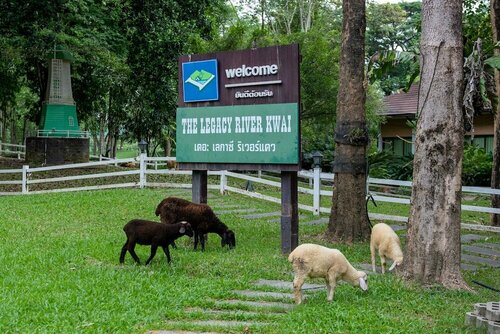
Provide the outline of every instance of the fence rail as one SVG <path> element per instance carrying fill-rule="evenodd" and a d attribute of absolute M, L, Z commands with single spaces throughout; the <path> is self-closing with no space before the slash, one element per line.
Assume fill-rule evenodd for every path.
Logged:
<path fill-rule="evenodd" d="M 0 141 L 0 156 L 4 155 L 11 156 L 16 156 L 18 160 L 23 159 L 24 159 L 25 153 L 25 145 L 11 144 Z"/>
<path fill-rule="evenodd" d="M 144 153 L 135 158 L 119 159 L 108 159 L 94 162 L 32 168 L 26 165 L 21 169 L 0 169 L 0 175 L 10 174 L 17 175 L 21 174 L 21 179 L 0 180 L 0 185 L 21 185 L 21 191 L 13 192 L 0 192 L 0 195 L 10 195 L 31 194 L 119 188 L 134 187 L 150 187 L 191 188 L 191 184 L 187 183 L 157 182 L 148 181 L 148 175 L 189 175 L 193 172 L 173 169 L 156 169 L 159 163 L 175 162 L 175 157 L 147 157 Z M 228 186 L 228 178 L 233 178 L 249 182 L 253 182 L 281 189 L 281 183 L 263 177 L 261 172 L 256 176 L 228 171 L 209 171 L 207 175 L 220 176 L 219 184 L 210 184 L 209 189 L 219 189 L 221 193 L 229 191 L 277 203 L 282 203 L 280 198 L 249 191 L 232 186 Z M 320 206 L 322 196 L 332 196 L 333 191 L 321 189 L 323 181 L 332 182 L 335 176 L 330 173 L 323 173 L 317 168 L 311 171 L 299 171 L 298 176 L 309 181 L 309 188 L 301 186 L 297 187 L 299 192 L 313 196 L 313 205 L 298 204 L 300 209 L 310 211 L 317 215 L 330 212 L 330 208 Z M 138 175 L 138 181 L 131 182 L 45 190 L 29 190 L 30 186 L 38 184 L 126 176 Z M 117 166 L 132 163 L 136 168 L 132 170 L 67 176 L 61 176 L 42 178 L 32 178 L 35 173 L 68 169 L 90 168 L 111 165 Z M 373 197 L 376 201 L 406 205 L 410 205 L 410 196 L 373 192 Z M 369 178 L 369 187 L 378 186 L 388 186 L 411 189 L 412 182 L 404 181 Z M 462 192 L 467 193 L 473 193 L 487 195 L 500 195 L 500 189 L 496 189 L 477 187 L 463 187 Z M 462 205 L 462 210 L 492 214 L 500 214 L 500 209 L 480 206 Z M 374 213 L 370 213 L 370 218 L 406 222 L 408 217 L 386 215 Z M 496 227 L 468 224 L 462 224 L 463 227 L 489 231 L 500 232 L 500 228 Z"/>
<path fill-rule="evenodd" d="M 53 129 L 55 130 L 38 130 L 37 132 L 37 136 L 40 137 L 46 137 L 65 138 L 88 138 L 90 137 L 90 133 L 89 131 L 69 130 L 57 130 Z"/>

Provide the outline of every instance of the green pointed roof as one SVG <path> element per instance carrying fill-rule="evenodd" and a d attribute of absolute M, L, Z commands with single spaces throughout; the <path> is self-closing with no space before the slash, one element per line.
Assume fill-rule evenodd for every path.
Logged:
<path fill-rule="evenodd" d="M 53 50 L 49 53 L 48 58 L 51 59 L 62 59 L 70 61 L 74 61 L 74 57 L 72 55 L 64 46 L 60 45 L 56 45 Z"/>

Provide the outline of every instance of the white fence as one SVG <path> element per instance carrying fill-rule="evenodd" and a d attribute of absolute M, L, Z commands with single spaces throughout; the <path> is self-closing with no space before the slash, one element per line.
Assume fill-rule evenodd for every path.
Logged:
<path fill-rule="evenodd" d="M 55 130 L 38 130 L 37 132 L 37 136 L 40 137 L 49 137 L 68 138 L 89 138 L 90 134 L 90 132 L 89 131 L 69 130 L 57 130 L 53 129 Z"/>
<path fill-rule="evenodd" d="M 0 156 L 4 155 L 7 156 L 13 156 L 18 158 L 16 159 L 24 159 L 25 155 L 25 145 L 21 145 L 4 143 L 0 140 Z"/>
<path fill-rule="evenodd" d="M 126 159 L 110 159 L 94 162 L 32 168 L 26 165 L 21 169 L 0 169 L 0 175 L 5 174 L 14 175 L 11 180 L 0 180 L 0 185 L 20 185 L 20 191 L 6 192 L 0 192 L 0 195 L 13 195 L 90 190 L 115 188 L 136 187 L 142 188 L 149 187 L 191 188 L 191 183 L 157 182 L 148 181 L 148 175 L 190 175 L 192 171 L 181 171 L 173 169 L 158 169 L 158 167 L 166 165 L 169 161 L 175 162 L 175 157 L 147 157 L 142 153 L 139 157 Z M 280 198 L 262 194 L 228 185 L 228 177 L 267 185 L 280 189 L 282 183 L 261 177 L 261 172 L 256 176 L 226 171 L 209 171 L 208 175 L 215 175 L 220 177 L 220 184 L 210 184 L 209 189 L 219 189 L 221 193 L 229 191 L 277 203 L 282 203 Z M 313 195 L 313 205 L 298 204 L 300 209 L 310 211 L 317 215 L 321 213 L 330 213 L 330 207 L 320 207 L 321 196 L 332 197 L 332 191 L 322 189 L 322 181 L 333 181 L 334 175 L 330 173 L 320 173 L 320 169 L 316 168 L 312 171 L 299 171 L 299 178 L 309 180 L 309 187 L 298 187 L 298 192 Z M 138 181 L 131 182 L 68 188 L 58 188 L 47 190 L 30 190 L 31 185 L 79 180 L 117 177 L 135 175 Z M 70 176 L 61 176 L 45 178 L 33 178 L 35 173 L 67 169 L 73 169 L 112 165 L 134 164 L 137 168 L 120 171 Z M 410 195 L 402 195 L 372 192 L 371 193 L 375 201 L 410 205 Z M 408 181 L 401 181 L 369 178 L 369 187 L 380 186 L 403 188 L 411 189 L 412 183 Z M 500 195 L 500 189 L 496 189 L 476 187 L 463 187 L 463 192 L 487 195 Z M 463 205 L 461 210 L 494 214 L 500 214 L 500 209 L 479 206 Z M 406 222 L 408 217 L 386 215 L 370 213 L 370 218 Z M 500 232 L 500 228 L 473 224 L 461 224 L 465 227 L 482 230 Z"/>

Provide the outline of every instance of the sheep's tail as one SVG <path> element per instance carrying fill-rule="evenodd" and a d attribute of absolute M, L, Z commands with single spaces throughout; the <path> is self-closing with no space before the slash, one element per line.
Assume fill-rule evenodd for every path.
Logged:
<path fill-rule="evenodd" d="M 288 261 L 291 262 L 293 262 L 295 257 L 294 258 L 294 254 L 295 253 L 291 252 L 288 257 Z"/>

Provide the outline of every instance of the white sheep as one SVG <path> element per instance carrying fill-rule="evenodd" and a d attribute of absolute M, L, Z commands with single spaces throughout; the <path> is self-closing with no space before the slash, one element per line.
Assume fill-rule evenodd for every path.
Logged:
<path fill-rule="evenodd" d="M 377 223 L 372 229 L 370 244 L 372 267 L 373 271 L 376 272 L 375 261 L 375 250 L 378 249 L 379 254 L 381 261 L 382 273 L 385 273 L 385 269 L 386 257 L 387 257 L 394 261 L 388 271 L 392 271 L 395 267 L 403 262 L 403 253 L 401 249 L 400 239 L 390 226 L 384 223 Z"/>
<path fill-rule="evenodd" d="M 332 302 L 337 280 L 343 280 L 355 286 L 359 286 L 364 291 L 368 290 L 367 279 L 367 274 L 354 268 L 340 251 L 336 249 L 332 249 L 322 246 L 314 244 L 302 244 L 296 248 L 288 257 L 288 261 L 292 263 L 295 277 L 293 283 L 295 299 L 295 304 L 301 304 L 302 300 L 302 295 L 301 288 L 306 277 L 315 278 L 321 277 L 325 279 L 327 290 L 327 300 Z"/>

